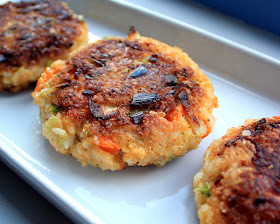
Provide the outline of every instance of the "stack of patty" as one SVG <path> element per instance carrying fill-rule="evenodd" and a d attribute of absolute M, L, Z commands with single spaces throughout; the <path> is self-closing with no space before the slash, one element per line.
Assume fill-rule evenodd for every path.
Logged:
<path fill-rule="evenodd" d="M 207 150 L 204 158 L 202 170 L 194 177 L 194 186 L 195 200 L 197 204 L 200 223 L 205 224 L 255 223 L 280 223 L 280 167 L 279 163 L 280 155 L 280 116 L 272 118 L 265 118 L 258 120 L 247 120 L 244 126 L 229 129 L 226 135 L 219 139 L 215 140 Z"/>
<path fill-rule="evenodd" d="M 39 105 L 43 133 L 58 152 L 65 154 L 71 154 L 75 157 L 85 166 L 89 164 L 100 167 L 102 169 L 119 170 L 126 166 L 145 166 L 151 164 L 161 166 L 174 158 L 182 156 L 188 151 L 196 148 L 202 139 L 210 133 L 214 124 L 212 110 L 218 106 L 211 82 L 186 53 L 176 47 L 171 47 L 156 40 L 140 36 L 132 27 L 128 38 L 107 38 L 94 43 L 67 61 L 57 61 L 43 73 L 33 94 L 35 104 Z"/>
<path fill-rule="evenodd" d="M 12 3 L 10 2 L 4 5 L 0 6 L 0 91 L 7 90 L 16 92 L 28 86 L 28 84 L 37 81 L 44 69 L 51 64 L 52 61 L 59 59 L 67 59 L 70 54 L 88 42 L 88 33 L 86 24 L 81 17 L 76 15 L 69 9 L 65 3 L 52 0 L 48 1 L 39 1 Z"/>

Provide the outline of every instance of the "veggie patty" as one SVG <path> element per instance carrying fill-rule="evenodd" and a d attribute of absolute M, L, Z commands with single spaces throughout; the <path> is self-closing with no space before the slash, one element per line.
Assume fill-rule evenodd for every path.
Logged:
<path fill-rule="evenodd" d="M 274 223 L 280 223 L 280 167 L 279 163 L 280 155 L 280 115 L 273 118 L 264 118 L 256 120 L 246 120 L 244 126 L 229 129 L 226 135 L 219 139 L 215 140 L 207 150 L 204 158 L 202 170 L 194 177 L 194 192 L 198 210 L 198 215 L 200 219 L 200 223 L 224 224 L 239 223 L 249 224 Z"/>
<path fill-rule="evenodd" d="M 188 55 L 178 48 L 169 46 L 151 38 L 142 37 L 131 27 L 128 39 L 111 37 L 97 41 L 81 51 L 67 61 L 57 61 L 48 68 L 39 80 L 33 95 L 34 101 L 40 108 L 43 133 L 50 141 L 57 151 L 65 154 L 70 153 L 84 165 L 90 164 L 99 167 L 104 170 L 109 169 L 114 170 L 121 169 L 126 166 L 145 166 L 151 164 L 161 166 L 174 158 L 182 156 L 190 150 L 197 148 L 199 142 L 211 132 L 214 124 L 214 119 L 211 113 L 213 109 L 218 106 L 217 100 L 213 92 L 213 88 L 208 78 L 188 56 Z M 62 129 L 59 136 L 56 128 Z M 52 109 L 53 105 L 57 109 Z"/>
<path fill-rule="evenodd" d="M 84 21 L 81 21 L 81 16 L 76 15 L 68 8 L 66 3 L 60 2 L 53 0 L 45 1 L 39 1 L 12 3 L 10 2 L 0 6 L 0 91 L 7 90 L 16 92 L 28 86 L 29 83 L 37 81 L 43 71 L 53 61 L 59 59 L 67 59 L 70 53 L 87 43 L 87 27 Z"/>

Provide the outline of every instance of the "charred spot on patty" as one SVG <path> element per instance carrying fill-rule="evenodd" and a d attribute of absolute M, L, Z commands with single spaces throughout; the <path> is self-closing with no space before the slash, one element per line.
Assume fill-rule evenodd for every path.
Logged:
<path fill-rule="evenodd" d="M 236 138 L 232 140 L 231 140 L 225 144 L 225 147 L 227 147 L 235 143 L 237 143 L 235 142 L 241 139 L 244 139 L 244 136 L 241 136 Z"/>
<path fill-rule="evenodd" d="M 134 124 L 138 124 L 138 123 L 142 122 L 143 119 L 145 115 L 146 114 L 142 111 L 138 111 L 140 112 L 136 112 L 130 115 L 130 116 L 132 119 Z"/>
<path fill-rule="evenodd" d="M 163 82 L 165 82 L 167 86 L 175 86 L 179 84 L 178 80 L 176 76 L 171 74 L 167 74 L 163 76 Z"/>
<path fill-rule="evenodd" d="M 158 98 L 159 97 L 155 94 L 151 93 L 139 93 L 134 95 L 131 102 L 131 106 L 136 107 L 140 107 L 140 108 L 148 106 L 150 106 L 155 103 Z"/>
<path fill-rule="evenodd" d="M 10 53 L 4 53 L 0 54 L 0 63 L 7 61 L 8 59 L 12 57 L 12 54 Z"/>
<path fill-rule="evenodd" d="M 89 105 L 90 111 L 92 115 L 95 119 L 98 119 L 107 120 L 118 115 L 119 115 L 119 111 L 113 111 L 106 114 L 104 112 L 101 106 L 95 103 L 94 102 L 93 100 L 89 99 Z"/>
<path fill-rule="evenodd" d="M 84 89 L 83 93 L 82 91 L 83 95 L 87 95 L 90 96 L 94 94 L 95 93 L 91 90 L 86 89 L 85 91 Z"/>
<path fill-rule="evenodd" d="M 129 77 L 134 78 L 136 78 L 146 74 L 149 72 L 147 68 L 143 66 L 140 66 L 137 68 L 129 74 Z"/>

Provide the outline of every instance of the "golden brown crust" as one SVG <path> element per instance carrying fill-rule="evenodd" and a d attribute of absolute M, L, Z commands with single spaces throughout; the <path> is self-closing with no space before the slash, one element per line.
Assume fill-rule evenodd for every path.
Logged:
<path fill-rule="evenodd" d="M 28 82 L 23 79 L 12 82 L 13 76 L 20 68 L 22 70 L 31 68 L 32 72 L 36 71 L 34 67 L 39 65 L 44 69 L 49 62 L 65 56 L 74 47 L 80 45 L 79 41 L 84 42 L 79 36 L 84 35 L 83 30 L 87 30 L 85 22 L 83 21 L 68 8 L 66 3 L 60 2 L 55 0 L 37 1 L 13 3 L 9 2 L 0 7 L 0 90 L 9 89 L 13 91 L 19 90 L 27 86 Z M 29 78 L 29 70 L 24 74 L 20 75 Z M 31 77 L 30 83 L 36 81 L 36 78 Z M 3 80 L 5 77 L 9 77 L 9 80 Z M 39 73 L 41 68 L 36 68 Z"/>
<path fill-rule="evenodd" d="M 42 75 L 33 94 L 34 101 L 40 108 L 43 133 L 50 141 L 57 151 L 65 154 L 70 153 L 85 165 L 90 164 L 105 169 L 117 170 L 127 166 L 145 166 L 151 164 L 161 166 L 172 159 L 182 156 L 187 152 L 196 148 L 202 138 L 211 132 L 215 120 L 212 115 L 212 111 L 218 104 L 210 81 L 206 75 L 199 70 L 197 65 L 180 49 L 172 47 L 150 38 L 142 37 L 135 31 L 130 33 L 129 38 L 109 38 L 97 41 L 67 61 L 54 62 Z"/>
<path fill-rule="evenodd" d="M 195 122 L 199 121 L 194 111 L 198 110 L 201 100 L 205 95 L 204 91 L 196 82 L 191 79 L 193 72 L 191 67 L 178 68 L 176 60 L 165 57 L 164 53 L 153 51 L 150 46 L 152 42 L 142 43 L 137 40 L 119 39 L 106 39 L 99 41 L 77 55 L 67 62 L 67 66 L 60 78 L 54 103 L 60 107 L 62 114 L 80 120 L 86 119 L 91 121 L 98 120 L 107 131 L 123 124 L 134 124 L 133 119 L 131 119 L 131 112 L 137 110 L 143 111 L 144 115 L 150 110 L 167 113 L 178 105 L 182 104 L 189 117 Z M 102 115 L 101 105 L 118 107 L 114 114 L 108 116 Z M 150 102 L 145 102 L 140 105 L 135 100 L 138 96 L 151 97 Z M 145 74 L 132 78 L 135 71 L 143 68 Z M 141 121 L 136 125 L 142 125 Z"/>
<path fill-rule="evenodd" d="M 280 155 L 280 117 L 274 117 L 274 119 L 268 118 L 264 118 L 259 120 L 249 121 L 243 126 L 239 128 L 231 128 L 223 138 L 214 142 L 207 150 L 204 160 L 204 166 L 202 170 L 204 176 L 194 183 L 195 189 L 202 182 L 207 183 L 211 192 L 211 196 L 205 200 L 207 205 L 211 207 L 208 213 L 213 219 L 205 221 L 203 212 L 198 212 L 202 223 L 280 223 L 280 167 L 279 163 Z M 199 209 L 202 204 L 199 198 L 202 195 L 196 195 Z M 213 165 L 220 171 L 214 172 L 209 170 Z"/>

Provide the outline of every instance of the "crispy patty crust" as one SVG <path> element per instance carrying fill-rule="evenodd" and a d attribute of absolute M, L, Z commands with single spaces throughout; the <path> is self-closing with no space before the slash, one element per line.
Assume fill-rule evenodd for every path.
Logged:
<path fill-rule="evenodd" d="M 66 3 L 60 2 L 53 0 L 48 1 L 38 1 L 13 3 L 9 2 L 0 7 L 0 91 L 7 90 L 15 92 L 27 87 L 29 83 L 37 81 L 44 69 L 53 61 L 59 59 L 67 59 L 70 53 L 87 43 L 88 39 L 88 35 L 86 23 L 80 19 L 83 17 L 75 15 L 68 7 Z"/>
<path fill-rule="evenodd" d="M 189 57 L 186 53 L 176 47 L 171 47 L 156 40 L 140 36 L 132 27 L 128 39 L 112 37 L 97 41 L 67 61 L 57 61 L 48 68 L 39 80 L 33 95 L 35 104 L 40 107 L 41 121 L 44 135 L 59 153 L 70 153 L 75 157 L 85 166 L 89 164 L 100 167 L 102 169 L 119 170 L 126 166 L 145 166 L 151 164 L 161 166 L 174 158 L 182 156 L 190 150 L 197 148 L 199 142 L 211 132 L 214 122 L 212 111 L 218 104 L 211 84 L 208 78 Z"/>
<path fill-rule="evenodd" d="M 200 219 L 200 223 L 211 224 L 225 224 L 242 223 L 247 224 L 280 223 L 280 120 L 280 116 L 272 118 L 264 118 L 257 120 L 247 120 L 244 126 L 229 129 L 226 135 L 219 139 L 215 140 L 207 150 L 204 158 L 202 170 L 194 177 L 194 192 L 198 210 L 198 215 Z"/>

